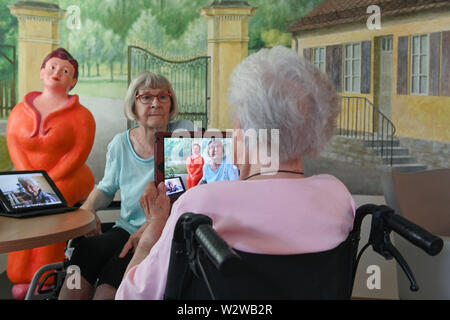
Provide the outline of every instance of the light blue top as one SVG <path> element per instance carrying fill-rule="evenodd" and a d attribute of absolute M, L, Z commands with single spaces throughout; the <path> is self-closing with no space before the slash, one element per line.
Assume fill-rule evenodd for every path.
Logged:
<path fill-rule="evenodd" d="M 145 215 L 140 205 L 139 200 L 148 182 L 154 181 L 154 156 L 148 159 L 144 159 L 138 156 L 132 147 L 129 134 L 130 130 L 117 134 L 109 144 L 107 150 L 105 171 L 104 176 L 96 187 L 108 195 L 113 196 L 120 188 L 121 192 L 121 204 L 120 217 L 116 222 L 114 227 L 120 227 L 132 234 L 138 230 L 145 222 Z M 193 124 L 189 121 L 178 121 L 180 122 L 169 123 L 168 131 L 172 132 L 179 129 L 193 130 Z"/>
<path fill-rule="evenodd" d="M 237 180 L 239 176 L 239 172 L 237 168 L 226 156 L 217 170 L 212 170 L 209 164 L 205 163 L 203 167 L 203 176 L 202 180 L 208 183 L 219 181 Z"/>

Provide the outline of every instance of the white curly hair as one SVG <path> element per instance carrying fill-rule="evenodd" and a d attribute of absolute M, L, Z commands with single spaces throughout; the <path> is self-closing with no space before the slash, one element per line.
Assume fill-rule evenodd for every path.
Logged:
<path fill-rule="evenodd" d="M 235 69 L 232 73 L 227 98 L 229 103 L 232 107 L 232 117 L 244 131 L 251 129 L 258 131 L 262 129 L 279 129 L 279 159 L 283 162 L 302 157 L 308 154 L 317 155 L 326 144 L 334 133 L 337 117 L 340 111 L 340 106 L 337 94 L 332 84 L 326 75 L 313 65 L 288 48 L 281 46 L 277 46 L 271 49 L 264 49 L 244 59 Z M 270 133 L 268 142 L 270 145 Z"/>

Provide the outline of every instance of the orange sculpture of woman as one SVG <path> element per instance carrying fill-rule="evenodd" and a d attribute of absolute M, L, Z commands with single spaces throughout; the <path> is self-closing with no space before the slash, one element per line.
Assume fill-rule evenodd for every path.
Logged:
<path fill-rule="evenodd" d="M 189 189 L 197 185 L 203 176 L 203 170 L 204 160 L 200 153 L 200 144 L 194 143 L 192 147 L 192 154 L 189 155 L 186 160 L 187 175 L 186 179 L 187 189 Z"/>
<path fill-rule="evenodd" d="M 16 170 L 45 170 L 58 187 L 70 206 L 86 199 L 93 187 L 95 182 L 92 172 L 85 164 L 94 142 L 95 130 L 95 121 L 90 111 L 80 104 L 77 95 L 68 95 L 69 91 L 75 86 L 78 78 L 78 63 L 66 50 L 59 48 L 48 55 L 41 66 L 40 77 L 44 86 L 43 92 L 32 92 L 27 94 L 22 102 L 14 107 L 8 119 L 6 136 L 9 153 Z M 16 284 L 13 288 L 13 296 L 17 299 L 23 298 L 35 272 L 44 265 L 64 260 L 64 254 L 65 242 L 42 247 L 9 253 L 7 265 L 7 274 L 11 282 Z"/>

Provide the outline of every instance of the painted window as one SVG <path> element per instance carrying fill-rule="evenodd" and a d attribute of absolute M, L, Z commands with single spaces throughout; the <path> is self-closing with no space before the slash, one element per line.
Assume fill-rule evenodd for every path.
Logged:
<path fill-rule="evenodd" d="M 351 93 L 360 93 L 361 89 L 361 43 L 354 43 L 345 45 L 345 49 L 344 78 L 344 91 Z"/>
<path fill-rule="evenodd" d="M 314 48 L 313 59 L 313 64 L 317 67 L 323 72 L 325 72 L 325 59 L 326 61 L 325 54 L 325 47 L 317 47 L 319 48 Z"/>
<path fill-rule="evenodd" d="M 411 37 L 411 73 L 410 90 L 411 94 L 417 94 L 426 95 L 428 92 L 428 68 L 429 48 L 429 44 L 428 35 L 416 35 Z"/>
<path fill-rule="evenodd" d="M 392 52 L 393 48 L 393 41 L 392 37 L 388 36 L 389 37 L 385 37 L 381 38 L 381 43 L 383 53 L 384 52 Z"/>

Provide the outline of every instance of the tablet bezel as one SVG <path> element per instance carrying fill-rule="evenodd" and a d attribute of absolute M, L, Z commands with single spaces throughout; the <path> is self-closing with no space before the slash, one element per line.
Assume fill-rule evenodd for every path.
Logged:
<path fill-rule="evenodd" d="M 68 207 L 67 202 L 56 185 L 53 181 L 48 175 L 46 171 L 42 170 L 29 170 L 25 171 L 14 171 L 0 172 L 0 176 L 9 175 L 15 175 L 36 174 L 40 174 L 44 177 L 51 188 L 53 192 L 54 192 L 61 202 L 53 204 L 43 204 L 39 206 L 26 207 L 22 208 L 12 208 L 9 201 L 0 189 L 0 204 L 3 209 L 8 213 L 19 213 L 47 209 L 59 208 Z"/>
<path fill-rule="evenodd" d="M 190 131 L 166 132 L 160 132 L 156 133 L 155 138 L 155 148 L 154 152 L 155 166 L 155 183 L 157 187 L 160 182 L 164 181 L 164 171 L 165 167 L 164 162 L 164 139 L 167 138 L 209 138 L 213 137 L 232 138 L 232 132 L 215 130 L 208 130 L 210 131 L 199 132 Z M 173 202 L 180 196 L 185 193 L 178 193 L 170 196 L 169 196 Z M 185 192 L 188 191 L 185 187 Z"/>

